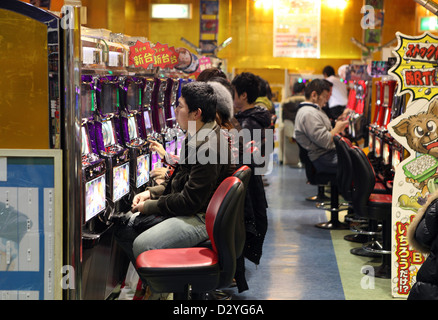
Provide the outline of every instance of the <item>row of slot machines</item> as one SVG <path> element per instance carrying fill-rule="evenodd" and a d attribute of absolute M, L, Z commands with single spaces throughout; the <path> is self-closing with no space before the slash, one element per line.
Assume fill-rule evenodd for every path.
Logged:
<path fill-rule="evenodd" d="M 400 162 L 404 159 L 405 153 L 403 146 L 394 139 L 389 133 L 387 129 L 388 124 L 394 119 L 405 112 L 406 100 L 405 95 L 400 96 L 396 95 L 398 83 L 394 80 L 387 80 L 385 81 L 379 81 L 375 82 L 376 98 L 374 116 L 368 127 L 368 146 L 369 150 L 368 157 L 375 171 L 377 177 L 388 189 L 392 189 L 392 185 L 396 168 Z"/>
<path fill-rule="evenodd" d="M 150 178 L 150 171 L 161 166 L 161 160 L 157 153 L 150 151 L 148 140 L 153 139 L 163 144 L 169 154 L 178 155 L 185 135 L 175 122 L 175 111 L 182 86 L 189 80 L 168 78 L 121 76 L 106 75 L 102 76 L 82 75 L 81 99 L 82 117 L 81 129 L 82 143 L 82 161 L 84 204 L 83 213 L 83 233 L 99 232 L 96 226 L 98 220 L 100 225 L 110 223 L 130 210 L 133 197 L 153 183 Z"/>
<path fill-rule="evenodd" d="M 368 89 L 368 81 L 363 80 L 359 80 L 352 83 L 351 87 L 349 91 L 347 106 L 346 106 L 350 111 L 348 133 L 350 139 L 354 141 L 360 140 L 364 136 L 366 121 L 367 121 L 365 113 L 366 113 L 366 109 Z"/>

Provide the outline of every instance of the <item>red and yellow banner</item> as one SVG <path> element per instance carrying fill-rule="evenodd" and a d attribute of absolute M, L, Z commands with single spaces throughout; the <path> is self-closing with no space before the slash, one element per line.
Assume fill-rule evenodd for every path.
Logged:
<path fill-rule="evenodd" d="M 178 54 L 173 46 L 169 48 L 167 44 L 161 44 L 158 42 L 155 46 L 151 47 L 151 42 L 145 42 L 137 41 L 135 45 L 130 47 L 129 60 L 129 65 L 133 65 L 136 67 L 142 67 L 146 69 L 151 65 L 154 67 L 167 68 L 173 68 L 178 62 Z"/>

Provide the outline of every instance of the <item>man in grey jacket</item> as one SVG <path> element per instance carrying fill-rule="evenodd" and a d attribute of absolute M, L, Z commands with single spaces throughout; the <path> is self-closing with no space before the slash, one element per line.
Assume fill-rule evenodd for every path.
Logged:
<path fill-rule="evenodd" d="M 335 135 L 341 133 L 348 125 L 347 112 L 341 115 L 337 120 L 333 129 L 330 120 L 322 108 L 326 104 L 330 97 L 330 87 L 326 80 L 319 79 L 315 79 L 308 84 L 305 90 L 305 101 L 300 104 L 295 121 L 295 127 L 294 136 L 298 144 L 308 151 L 308 155 L 318 172 L 333 173 L 337 173 L 337 155 L 333 139 Z"/>

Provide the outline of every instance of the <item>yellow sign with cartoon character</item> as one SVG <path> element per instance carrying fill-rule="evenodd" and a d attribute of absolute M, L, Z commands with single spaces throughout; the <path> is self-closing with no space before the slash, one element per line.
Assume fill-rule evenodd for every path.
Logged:
<path fill-rule="evenodd" d="M 438 190 L 438 84 L 436 69 L 438 58 L 438 39 L 427 33 L 417 37 L 409 37 L 397 32 L 398 46 L 394 53 L 397 58 L 396 64 L 389 70 L 389 74 L 398 79 L 397 95 L 409 93 L 410 99 L 406 107 L 406 112 L 391 121 L 388 126 L 388 130 L 392 137 L 406 149 L 409 154 L 398 166 L 395 172 L 392 196 L 393 200 L 392 207 L 392 293 L 394 297 L 407 297 L 412 286 L 416 280 L 416 275 L 424 259 L 422 254 L 413 250 L 410 246 L 407 236 L 407 230 L 416 213 L 426 202 L 429 196 Z"/>

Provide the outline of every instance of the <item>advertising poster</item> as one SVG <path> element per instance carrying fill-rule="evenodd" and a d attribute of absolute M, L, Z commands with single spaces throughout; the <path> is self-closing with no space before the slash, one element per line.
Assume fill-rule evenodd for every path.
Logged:
<path fill-rule="evenodd" d="M 304 58 L 320 58 L 320 27 L 321 1 L 309 0 L 280 0 L 274 2 L 274 14 L 273 57 Z"/>
<path fill-rule="evenodd" d="M 61 299 L 62 232 L 62 205 L 60 187 L 61 150 L 43 150 L 40 156 L 28 156 L 21 150 L 12 150 L 2 149 L 0 155 L 0 300 L 48 300 Z M 36 154 L 36 150 L 31 151 Z"/>
<path fill-rule="evenodd" d="M 398 46 L 394 52 L 397 59 L 396 64 L 389 70 L 389 74 L 394 76 L 398 81 L 397 94 L 401 95 L 409 93 L 410 99 L 406 107 L 406 112 L 390 122 L 388 128 L 390 134 L 408 151 L 409 156 L 402 161 L 396 169 L 393 186 L 392 221 L 392 293 L 394 297 L 408 297 L 410 289 L 416 280 L 416 275 L 425 258 L 422 254 L 413 250 L 409 245 L 407 238 L 407 230 L 411 221 L 428 198 L 438 187 L 438 142 L 437 138 L 438 130 L 438 102 L 436 98 L 438 91 L 435 68 L 438 57 L 438 39 L 428 33 L 418 36 L 407 36 L 397 32 Z"/>

